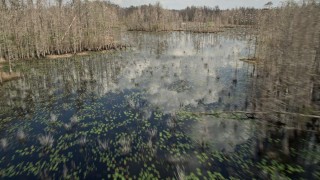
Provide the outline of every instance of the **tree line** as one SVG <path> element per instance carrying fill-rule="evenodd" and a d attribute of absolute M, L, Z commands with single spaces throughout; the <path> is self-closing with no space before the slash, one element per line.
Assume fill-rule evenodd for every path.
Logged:
<path fill-rule="evenodd" d="M 54 1 L 46 0 L 1 0 L 0 3 L 0 58 L 8 60 L 17 59 L 38 58 L 53 54 L 56 55 L 70 53 L 75 53 L 84 51 L 108 49 L 116 46 L 115 42 L 123 24 L 129 30 L 159 31 L 164 30 L 189 30 L 196 31 L 210 30 L 215 31 L 219 27 L 229 25 L 251 25 L 255 23 L 254 15 L 257 10 L 248 8 L 244 8 L 229 10 L 220 10 L 219 7 L 212 8 L 208 7 L 188 7 L 183 10 L 172 10 L 164 9 L 160 3 L 145 5 L 136 7 L 122 8 L 109 2 L 103 1 L 74 0 L 66 2 L 59 0 Z"/>
<path fill-rule="evenodd" d="M 261 30 L 265 29 L 263 34 L 259 34 L 260 37 L 265 38 L 270 36 L 269 31 L 273 32 L 278 26 L 283 27 L 277 20 L 278 16 L 285 16 L 290 19 L 290 15 L 278 13 L 285 11 L 286 8 L 256 9 L 252 8 L 242 8 L 222 10 L 218 7 L 199 7 L 193 6 L 180 10 L 171 10 L 163 8 L 160 3 L 138 6 L 137 7 L 121 8 L 117 5 L 104 1 L 73 0 L 65 2 L 61 0 L 52 1 L 48 0 L 0 0 L 0 58 L 8 60 L 17 59 L 40 58 L 49 55 L 55 55 L 105 49 L 116 48 L 120 31 L 122 26 L 129 30 L 154 31 L 170 31 L 175 30 L 182 31 L 205 32 L 217 32 L 225 28 L 244 26 L 254 27 Z M 297 5 L 297 11 L 301 10 Z M 292 21 L 284 22 L 286 24 Z"/>
<path fill-rule="evenodd" d="M 268 10 L 261 12 L 258 28 L 258 42 L 257 51 L 259 64 L 258 65 L 256 85 L 257 92 L 253 107 L 255 111 L 276 111 L 291 112 L 303 114 L 319 115 L 320 101 L 320 8 L 320 4 L 314 1 L 310 1 L 299 4 L 292 2 L 288 3 L 282 7 Z M 277 118 L 281 121 L 285 120 L 284 116 L 277 113 L 276 120 Z M 294 117 L 289 115 L 289 119 Z"/>
<path fill-rule="evenodd" d="M 118 22 L 118 7 L 107 2 L 74 0 L 65 4 L 60 0 L 53 2 L 49 0 L 30 0 L 26 1 L 14 0 L 1 0 L 0 3 L 0 57 L 8 60 L 15 59 L 38 58 L 53 54 L 75 53 L 87 50 L 99 50 L 111 48 L 114 42 L 114 32 L 113 27 L 117 26 Z"/>
<path fill-rule="evenodd" d="M 129 30 L 156 31 L 184 30 L 188 30 L 198 32 L 205 32 L 209 30 L 214 31 L 222 27 L 229 27 L 243 25 L 252 25 L 256 24 L 256 16 L 259 10 L 252 8 L 243 8 L 222 10 L 217 6 L 213 8 L 204 6 L 205 7 L 198 7 L 194 6 L 188 7 L 182 10 L 170 10 L 162 8 L 161 3 L 157 3 L 154 5 L 146 5 L 135 7 L 133 6 L 128 8 L 122 9 L 123 13 L 122 14 L 124 21 Z"/>

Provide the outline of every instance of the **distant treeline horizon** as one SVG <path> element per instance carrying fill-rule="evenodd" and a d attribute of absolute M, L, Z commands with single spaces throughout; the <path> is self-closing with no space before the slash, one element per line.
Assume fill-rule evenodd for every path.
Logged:
<path fill-rule="evenodd" d="M 203 32 L 219 32 L 226 28 L 232 28 L 240 26 L 244 26 L 255 27 L 259 26 L 259 19 L 280 10 L 282 8 L 271 8 L 272 3 L 266 3 L 265 9 L 245 8 L 238 8 L 225 10 L 221 10 L 218 6 L 214 7 L 199 7 L 193 6 L 180 10 L 171 10 L 163 8 L 160 3 L 124 8 L 109 1 L 102 1 L 74 0 L 66 2 L 59 0 L 54 1 L 48 0 L 1 0 L 0 3 L 0 58 L 8 60 L 35 58 L 40 58 L 50 55 L 56 55 L 68 53 L 75 53 L 85 51 L 95 51 L 116 48 L 116 44 L 119 40 L 118 38 L 120 30 L 159 31 L 180 31 Z M 288 2 L 287 5 L 294 4 L 293 2 Z"/>

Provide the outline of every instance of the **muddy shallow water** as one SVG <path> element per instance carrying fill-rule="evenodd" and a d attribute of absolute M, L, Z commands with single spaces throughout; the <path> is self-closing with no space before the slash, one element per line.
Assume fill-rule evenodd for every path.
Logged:
<path fill-rule="evenodd" d="M 36 178 L 71 179 L 83 178 L 108 179 L 118 178 L 133 179 L 164 179 L 168 178 L 183 179 L 253 179 L 280 179 L 285 177 L 315 179 L 319 178 L 320 147 L 319 142 L 319 132 L 313 129 L 304 128 L 313 120 L 305 119 L 298 123 L 292 123 L 291 126 L 264 121 L 263 119 L 249 119 L 245 114 L 231 113 L 237 111 L 248 111 L 251 107 L 251 95 L 254 90 L 253 81 L 254 67 L 238 60 L 248 55 L 248 41 L 250 37 L 240 32 L 228 32 L 217 34 L 196 34 L 179 32 L 169 33 L 152 33 L 130 32 L 122 36 L 124 41 L 133 44 L 132 48 L 112 54 L 98 54 L 67 59 L 18 62 L 14 64 L 14 70 L 21 72 L 23 78 L 3 84 L 0 90 L 0 137 L 1 141 L 0 158 L 0 177 L 7 178 L 32 179 Z M 296 130 L 294 124 L 299 124 L 300 129 Z"/>

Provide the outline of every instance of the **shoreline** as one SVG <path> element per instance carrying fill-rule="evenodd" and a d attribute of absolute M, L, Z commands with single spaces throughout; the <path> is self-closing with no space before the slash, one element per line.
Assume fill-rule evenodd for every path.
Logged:
<path fill-rule="evenodd" d="M 131 46 L 129 45 L 117 44 L 115 45 L 108 45 L 108 48 L 104 48 L 100 50 L 99 49 L 82 51 L 80 52 L 74 53 L 56 54 L 48 55 L 38 58 L 28 58 L 11 60 L 11 64 L 13 62 L 23 61 L 36 60 L 53 60 L 66 59 L 74 57 L 88 56 L 92 55 L 96 53 L 103 53 L 101 54 L 107 53 L 111 53 L 116 51 L 125 49 Z M 10 61 L 2 57 L 0 57 L 0 86 L 4 84 L 6 82 L 18 79 L 22 77 L 22 75 L 20 72 L 16 72 L 12 71 L 13 72 L 7 72 L 3 69 L 5 65 L 11 66 L 10 65 Z"/>
<path fill-rule="evenodd" d="M 59 59 L 75 57 L 80 56 L 88 56 L 94 53 L 105 53 L 113 51 L 122 50 L 127 48 L 131 46 L 130 45 L 124 44 L 110 44 L 105 47 L 101 48 L 89 49 L 85 48 L 85 50 L 74 53 L 67 52 L 65 53 L 59 53 L 61 54 L 55 53 L 49 54 L 42 56 L 38 57 L 26 58 L 20 58 L 12 60 L 11 60 L 12 62 L 19 61 L 35 60 L 48 59 Z M 2 57 L 0 57 L 0 64 L 6 64 L 10 61 Z M 2 67 L 3 66 L 0 66 L 0 70 Z"/>
<path fill-rule="evenodd" d="M 246 25 L 237 25 L 239 26 L 231 25 L 225 25 L 227 26 L 215 27 L 216 28 L 200 29 L 202 28 L 198 29 L 197 27 L 188 29 L 184 28 L 172 29 L 168 29 L 154 30 L 146 28 L 131 28 L 127 29 L 127 31 L 132 32 L 136 31 L 139 32 L 183 32 L 200 33 L 215 33 L 224 32 L 231 29 L 244 28 L 252 28 L 252 26 Z"/>
<path fill-rule="evenodd" d="M 1 71 L 0 72 L 0 85 L 1 85 L 5 82 L 6 82 L 18 79 L 22 77 L 22 76 L 20 72 L 5 72 L 1 70 Z M 0 67 L 2 70 L 2 66 L 0 66 Z"/>
<path fill-rule="evenodd" d="M 59 59 L 75 57 L 82 56 L 89 56 L 93 54 L 94 53 L 105 53 L 120 50 L 126 49 L 131 46 L 130 45 L 124 44 L 110 44 L 103 48 L 89 49 L 85 49 L 85 50 L 74 53 L 70 53 L 56 54 L 50 54 L 43 57 L 43 59 Z M 42 59 L 41 57 L 40 59 Z"/>
<path fill-rule="evenodd" d="M 201 34 L 199 33 L 213 33 L 226 32 L 223 30 L 198 30 L 200 31 L 196 30 L 184 30 L 180 29 L 168 30 L 152 30 L 136 29 L 129 29 L 126 31 L 131 32 L 160 32 L 158 33 L 163 32 L 184 32 L 197 33 Z"/>

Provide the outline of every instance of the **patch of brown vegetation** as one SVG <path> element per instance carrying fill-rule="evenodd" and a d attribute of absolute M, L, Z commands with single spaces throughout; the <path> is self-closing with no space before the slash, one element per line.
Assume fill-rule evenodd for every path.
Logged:
<path fill-rule="evenodd" d="M 0 72 L 0 82 L 3 82 L 12 80 L 17 79 L 21 77 L 21 73 L 19 72 L 13 72 L 9 73 L 5 72 Z"/>
<path fill-rule="evenodd" d="M 65 58 L 69 58 L 75 55 L 71 54 L 63 54 L 61 55 L 47 55 L 46 58 L 49 59 L 58 59 Z"/>
<path fill-rule="evenodd" d="M 0 57 L 0 65 L 2 63 L 6 63 L 7 61 L 2 57 Z"/>
<path fill-rule="evenodd" d="M 76 53 L 77 56 L 85 56 L 89 55 L 89 52 L 87 51 L 82 52 Z"/>

